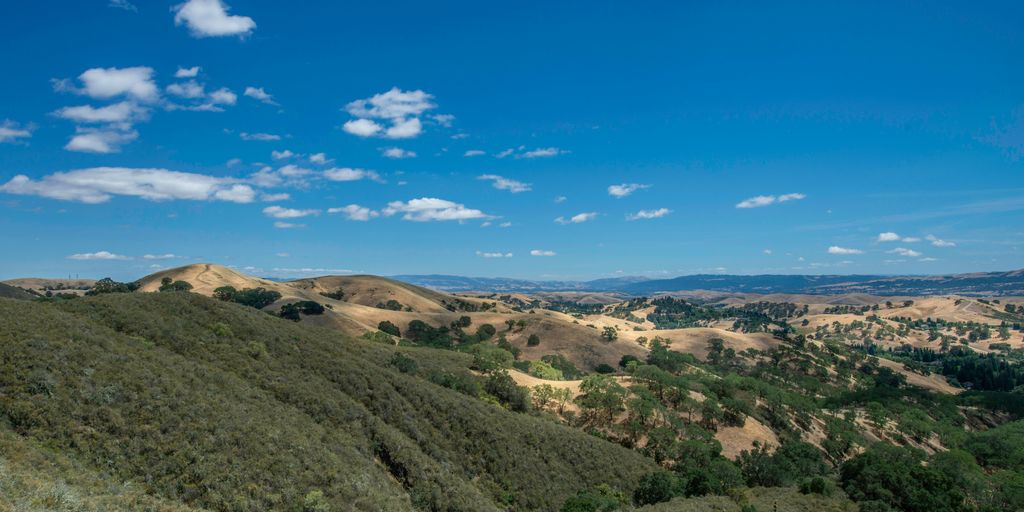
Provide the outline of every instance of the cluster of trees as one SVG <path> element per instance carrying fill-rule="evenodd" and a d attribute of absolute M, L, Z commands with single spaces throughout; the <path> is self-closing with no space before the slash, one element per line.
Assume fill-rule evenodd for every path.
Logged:
<path fill-rule="evenodd" d="M 379 302 L 375 307 L 380 309 L 384 309 L 394 311 L 403 311 L 401 310 L 411 311 L 411 308 L 403 306 L 400 302 L 394 299 L 390 299 L 385 302 Z"/>
<path fill-rule="evenodd" d="M 744 332 L 767 332 L 780 329 L 785 333 L 793 331 L 785 319 L 792 317 L 797 317 L 806 314 L 807 308 L 800 308 L 796 304 L 763 302 L 747 304 L 739 307 L 720 307 L 669 297 L 661 297 L 649 301 L 656 309 L 646 317 L 654 323 L 657 329 L 668 329 L 698 327 L 702 327 L 721 320 L 734 319 L 732 329 Z"/>
<path fill-rule="evenodd" d="M 325 309 L 323 305 L 313 301 L 306 300 L 282 305 L 278 314 L 280 317 L 297 322 L 301 320 L 301 315 L 319 315 L 324 313 Z"/>
<path fill-rule="evenodd" d="M 345 296 L 345 293 L 342 287 L 339 287 L 337 290 L 329 292 L 321 292 L 320 295 L 329 298 L 336 300 L 343 300 Z"/>
<path fill-rule="evenodd" d="M 130 293 L 140 289 L 140 283 L 136 282 L 123 283 L 115 281 L 109 277 L 98 280 L 85 294 L 91 296 L 114 293 Z"/>
<path fill-rule="evenodd" d="M 231 286 L 223 286 L 215 289 L 213 297 L 221 301 L 237 303 L 258 309 L 262 309 L 272 304 L 277 301 L 282 297 L 280 293 L 272 290 L 267 290 L 261 287 L 238 290 Z"/>
<path fill-rule="evenodd" d="M 180 280 L 173 280 L 169 277 L 164 277 L 161 281 L 161 285 L 159 288 L 159 292 L 186 292 L 192 290 L 193 286 L 186 281 Z"/>

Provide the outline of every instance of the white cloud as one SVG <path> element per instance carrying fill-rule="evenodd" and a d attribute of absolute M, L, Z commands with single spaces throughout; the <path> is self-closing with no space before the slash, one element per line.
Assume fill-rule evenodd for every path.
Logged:
<path fill-rule="evenodd" d="M 114 8 L 118 8 L 126 11 L 133 12 L 139 12 L 136 6 L 127 0 L 110 0 L 107 7 Z"/>
<path fill-rule="evenodd" d="M 886 252 L 902 256 L 907 257 L 919 257 L 923 255 L 920 252 L 906 248 L 898 247 L 892 250 Z"/>
<path fill-rule="evenodd" d="M 749 198 L 737 204 L 735 208 L 753 208 L 765 206 L 772 204 L 776 202 L 776 196 L 764 196 L 762 195 Z"/>
<path fill-rule="evenodd" d="M 801 200 L 807 197 L 806 195 L 801 193 L 788 193 L 790 194 L 785 194 L 778 196 L 778 202 L 784 202 L 792 200 Z"/>
<path fill-rule="evenodd" d="M 277 141 L 281 140 L 281 136 L 275 134 L 263 133 L 253 133 L 241 132 L 239 135 L 242 140 L 249 141 Z"/>
<path fill-rule="evenodd" d="M 68 259 L 79 260 L 128 260 L 132 259 L 131 257 L 117 254 L 106 251 L 99 251 L 92 253 L 85 253 L 73 254 L 67 257 Z"/>
<path fill-rule="evenodd" d="M 333 160 L 329 160 L 324 153 L 314 153 L 309 156 L 309 161 L 314 164 L 323 165 Z"/>
<path fill-rule="evenodd" d="M 383 157 L 394 159 L 400 159 L 413 158 L 417 156 L 415 152 L 396 147 L 390 147 L 388 148 L 381 148 L 381 153 Z"/>
<path fill-rule="evenodd" d="M 281 229 L 287 229 L 302 228 L 307 227 L 303 224 L 299 224 L 280 221 L 275 221 L 273 224 L 274 227 Z"/>
<path fill-rule="evenodd" d="M 391 216 L 402 212 L 404 220 L 420 222 L 433 221 L 462 221 L 476 219 L 486 219 L 492 217 L 479 210 L 468 208 L 461 204 L 443 199 L 425 197 L 417 199 L 413 199 L 406 202 L 396 201 L 390 202 L 382 212 L 386 216 Z"/>
<path fill-rule="evenodd" d="M 642 210 L 634 214 L 627 215 L 626 219 L 632 221 L 644 219 L 652 219 L 664 217 L 673 211 L 665 207 L 653 210 Z"/>
<path fill-rule="evenodd" d="M 197 76 L 201 69 L 199 66 L 194 66 L 189 68 L 185 68 L 179 67 L 174 74 L 175 78 L 193 78 Z"/>
<path fill-rule="evenodd" d="M 286 149 L 282 151 L 273 150 L 271 154 L 272 158 L 276 160 L 291 158 L 295 155 L 292 151 Z"/>
<path fill-rule="evenodd" d="M 412 138 L 418 136 L 422 131 L 422 125 L 419 118 L 411 118 L 411 119 L 395 121 L 393 125 L 385 130 L 384 134 L 387 138 L 398 139 Z"/>
<path fill-rule="evenodd" d="M 549 257 L 556 256 L 556 252 L 549 250 L 543 250 L 535 249 L 530 251 L 530 255 L 532 256 L 545 257 Z"/>
<path fill-rule="evenodd" d="M 192 99 L 201 98 L 205 96 L 205 87 L 194 80 L 189 80 L 185 82 L 170 84 L 165 89 L 169 94 L 183 98 Z"/>
<path fill-rule="evenodd" d="M 586 212 L 577 214 L 567 219 L 561 216 L 555 219 L 554 223 L 563 224 L 576 224 L 586 222 L 592 220 L 596 218 L 598 214 L 595 212 Z"/>
<path fill-rule="evenodd" d="M 487 258 L 511 258 L 514 256 L 511 252 L 504 253 L 500 252 L 490 252 L 476 251 L 476 255 L 480 257 Z"/>
<path fill-rule="evenodd" d="M 956 243 L 937 238 L 936 236 L 930 234 L 925 237 L 933 246 L 945 248 L 950 247 L 955 247 Z"/>
<path fill-rule="evenodd" d="M 106 154 L 119 152 L 122 145 L 137 139 L 138 133 L 133 130 L 122 130 L 115 128 L 85 128 L 79 127 L 64 148 L 69 151 L 86 152 Z"/>
<path fill-rule="evenodd" d="M 806 196 L 801 193 L 790 193 L 778 196 L 770 195 L 761 195 L 749 198 L 736 204 L 735 207 L 744 209 L 749 208 L 755 208 L 788 201 L 804 199 Z"/>
<path fill-rule="evenodd" d="M 649 188 L 650 185 L 632 183 L 630 184 L 610 185 L 607 190 L 609 195 L 618 198 L 626 197 L 638 190 Z"/>
<path fill-rule="evenodd" d="M 213 105 L 234 105 L 237 101 L 237 94 L 226 88 L 221 88 L 215 91 L 214 91 L 209 94 L 209 103 Z"/>
<path fill-rule="evenodd" d="M 77 88 L 64 81 L 56 82 L 58 90 L 68 90 L 81 94 L 87 95 L 95 99 L 108 99 L 123 95 L 144 102 L 152 102 L 159 98 L 158 88 L 152 78 L 154 70 L 149 67 L 139 66 L 124 68 L 92 68 L 85 71 L 78 77 L 82 84 L 82 88 Z"/>
<path fill-rule="evenodd" d="M 827 251 L 829 254 L 838 255 L 850 255 L 861 254 L 864 252 L 862 250 L 851 248 L 846 248 L 838 246 L 830 246 Z"/>
<path fill-rule="evenodd" d="M 217 190 L 214 194 L 214 198 L 219 200 L 238 203 L 250 203 L 255 199 L 256 193 L 252 188 L 247 185 L 235 184 L 228 188 Z"/>
<path fill-rule="evenodd" d="M 565 196 L 559 196 L 554 199 L 554 203 L 559 204 L 563 203 L 569 199 Z"/>
<path fill-rule="evenodd" d="M 524 152 L 516 156 L 516 158 L 526 158 L 526 159 L 551 157 L 569 153 L 569 151 L 554 147 L 549 147 L 547 148 L 540 148 Z"/>
<path fill-rule="evenodd" d="M 500 159 L 506 157 L 510 155 L 516 151 L 512 148 L 511 148 L 504 150 L 496 154 L 495 157 Z"/>
<path fill-rule="evenodd" d="M 345 110 L 356 119 L 344 123 L 343 128 L 348 133 L 362 137 L 379 136 L 395 139 L 413 138 L 422 133 L 422 123 L 419 117 L 425 112 L 437 106 L 432 102 L 433 96 L 421 90 L 403 91 L 394 87 L 386 92 L 377 94 L 369 98 L 356 100 L 346 105 Z M 391 125 L 386 128 L 373 119 L 386 121 Z M 441 116 L 435 116 L 435 121 L 439 117 L 443 120 L 448 118 Z"/>
<path fill-rule="evenodd" d="M 31 129 L 28 127 L 23 127 L 11 120 L 5 120 L 0 123 L 0 143 L 11 142 L 16 142 L 18 139 L 31 137 Z"/>
<path fill-rule="evenodd" d="M 266 92 L 262 87 L 258 88 L 257 87 L 247 86 L 244 91 L 244 96 L 252 98 L 269 105 L 279 105 L 275 100 L 274 102 L 272 95 Z"/>
<path fill-rule="evenodd" d="M 371 170 L 367 170 L 359 168 L 332 168 L 323 171 L 323 175 L 328 179 L 334 181 L 356 181 L 364 179 L 368 179 L 382 183 L 382 180 L 377 172 Z"/>
<path fill-rule="evenodd" d="M 220 200 L 242 203 L 251 202 L 256 193 L 249 186 L 238 184 L 235 180 L 191 173 L 159 169 L 107 167 L 97 167 L 50 174 L 37 180 L 19 174 L 0 187 L 0 192 L 24 195 L 33 195 L 55 199 L 93 204 L 106 202 L 114 195 L 136 197 L 153 201 L 177 200 Z"/>
<path fill-rule="evenodd" d="M 145 254 L 142 258 L 146 260 L 162 260 L 179 258 L 181 257 L 171 253 L 164 254 Z"/>
<path fill-rule="evenodd" d="M 937 258 L 931 257 L 924 257 L 926 258 L 921 258 L 917 261 L 924 262 L 931 262 L 938 261 Z"/>
<path fill-rule="evenodd" d="M 186 24 L 194 37 L 243 36 L 247 35 L 256 28 L 256 24 L 250 17 L 228 14 L 228 7 L 220 0 L 190 0 L 178 5 L 173 8 L 176 12 L 174 20 L 176 25 Z"/>
<path fill-rule="evenodd" d="M 513 193 L 517 193 L 529 191 L 531 190 L 531 185 L 527 183 L 523 183 L 516 180 L 509 179 L 498 175 L 489 174 L 478 176 L 478 180 L 488 180 L 492 181 L 492 186 L 497 189 L 502 190 L 507 190 Z"/>
<path fill-rule="evenodd" d="M 350 134 L 362 137 L 368 137 L 373 136 L 381 132 L 383 128 L 380 124 L 368 119 L 357 119 L 346 122 L 342 125 L 343 130 Z"/>
<path fill-rule="evenodd" d="M 471 157 L 485 155 L 486 153 L 485 151 L 479 150 L 468 150 L 462 155 L 465 157 Z"/>
<path fill-rule="evenodd" d="M 103 107 L 97 108 L 87 105 L 60 108 L 55 114 L 62 118 L 81 123 L 130 123 L 145 115 L 147 111 L 131 101 L 123 101 Z"/>
<path fill-rule="evenodd" d="M 767 255 L 772 255 L 773 253 L 772 249 L 764 249 L 762 252 Z"/>
<path fill-rule="evenodd" d="M 262 210 L 264 214 L 270 217 L 280 219 L 291 219 L 319 215 L 320 211 L 315 209 L 297 209 L 285 208 L 275 205 L 267 207 Z"/>
<path fill-rule="evenodd" d="M 888 242 L 901 241 L 907 243 L 915 243 L 921 241 L 921 239 L 916 237 L 902 237 L 894 232 L 884 232 L 879 234 L 876 241 L 879 242 Z"/>
<path fill-rule="evenodd" d="M 347 220 L 360 221 L 367 221 L 380 215 L 380 213 L 369 208 L 361 206 L 357 204 L 351 204 L 344 207 L 332 208 L 328 209 L 328 214 L 334 214 L 339 213 L 344 214 Z"/>
<path fill-rule="evenodd" d="M 431 102 L 433 96 L 421 90 L 409 91 L 402 91 L 395 86 L 387 92 L 377 94 L 369 98 L 352 101 L 344 108 L 348 113 L 357 118 L 375 118 L 393 120 L 419 116 L 425 111 L 437 107 Z"/>
<path fill-rule="evenodd" d="M 498 227 L 503 228 L 507 228 L 512 226 L 512 222 L 508 221 L 507 221 L 499 224 Z"/>

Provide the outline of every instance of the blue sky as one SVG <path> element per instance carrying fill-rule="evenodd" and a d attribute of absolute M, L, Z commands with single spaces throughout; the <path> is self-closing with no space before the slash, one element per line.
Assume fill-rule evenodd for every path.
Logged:
<path fill-rule="evenodd" d="M 224 263 L 254 274 L 283 277 L 330 273 L 431 273 L 577 280 L 628 274 L 661 277 L 695 273 L 847 273 L 920 274 L 1024 268 L 1024 163 L 1024 9 L 1019 3 L 898 5 L 863 2 L 812 4 L 714 3 L 530 2 L 328 2 L 91 0 L 24 4 L 6 10 L 0 25 L 7 49 L 0 60 L 0 236 L 9 243 L 0 255 L 0 277 L 78 275 L 130 279 L 167 267 L 198 261 Z"/>

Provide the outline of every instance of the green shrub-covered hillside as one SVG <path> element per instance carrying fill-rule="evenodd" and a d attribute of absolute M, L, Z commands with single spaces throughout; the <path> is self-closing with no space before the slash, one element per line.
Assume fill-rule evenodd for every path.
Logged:
<path fill-rule="evenodd" d="M 463 385 L 444 387 L 434 382 L 472 382 L 470 356 L 453 352 L 390 346 L 352 338 L 285 320 L 251 308 L 183 292 L 142 294 L 112 294 L 51 303 L 0 300 L 0 431 L 7 446 L 18 446 L 17 461 L 0 452 L 0 509 L 47 509 L 46 496 L 51 488 L 87 494 L 104 482 L 115 482 L 124 493 L 104 491 L 113 504 L 123 495 L 125 502 L 108 508 L 170 510 L 169 506 L 216 510 L 555 510 L 576 493 L 604 484 L 631 494 L 642 477 L 657 467 L 636 452 L 530 414 L 510 412 L 498 402 L 467 396 Z M 67 470 L 31 473 L 34 459 L 52 461 L 57 456 Z M 18 495 L 4 493 L 20 481 Z"/>

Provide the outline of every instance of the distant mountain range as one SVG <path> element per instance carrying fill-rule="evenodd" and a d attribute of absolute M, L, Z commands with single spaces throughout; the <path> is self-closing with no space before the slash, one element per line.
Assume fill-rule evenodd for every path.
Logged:
<path fill-rule="evenodd" d="M 471 291 L 515 293 L 565 291 L 598 292 L 615 292 L 631 295 L 646 295 L 684 291 L 701 290 L 740 293 L 776 293 L 831 294 L 864 293 L 878 295 L 937 295 L 952 294 L 982 296 L 1024 295 L 1024 270 L 928 276 L 836 275 L 736 275 L 702 274 L 655 280 L 634 276 L 583 281 L 540 281 L 506 278 L 481 278 L 445 275 L 399 275 L 392 278 L 416 285 L 450 292 Z"/>

